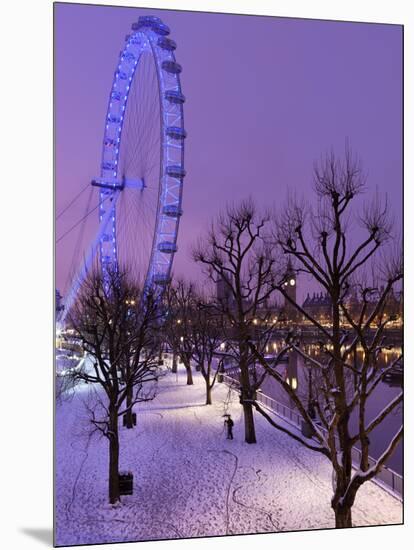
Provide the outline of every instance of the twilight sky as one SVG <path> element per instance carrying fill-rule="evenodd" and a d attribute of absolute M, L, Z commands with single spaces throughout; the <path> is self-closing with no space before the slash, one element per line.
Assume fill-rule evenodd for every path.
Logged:
<path fill-rule="evenodd" d="M 131 25 L 140 15 L 151 14 L 159 16 L 171 29 L 171 36 L 177 43 L 176 58 L 183 67 L 181 82 L 186 99 L 184 117 L 187 130 L 183 210 L 174 273 L 197 278 L 199 271 L 189 256 L 189 246 L 206 228 L 210 219 L 229 201 L 252 195 L 260 206 L 283 203 L 289 188 L 311 197 L 312 162 L 332 146 L 341 154 L 346 137 L 361 158 L 368 177 L 368 193 L 376 188 L 386 194 L 397 224 L 402 226 L 402 28 L 395 25 L 348 23 L 114 7 L 55 4 L 55 132 L 56 154 L 56 213 L 60 212 L 92 178 L 99 175 L 100 158 L 107 101 L 118 56 Z M 56 287 L 63 291 L 75 249 L 81 253 L 96 231 L 98 215 L 96 211 L 89 218 L 81 242 L 77 230 L 71 233 L 56 246 Z M 81 218 L 85 211 L 87 191 L 56 223 L 57 239 Z"/>

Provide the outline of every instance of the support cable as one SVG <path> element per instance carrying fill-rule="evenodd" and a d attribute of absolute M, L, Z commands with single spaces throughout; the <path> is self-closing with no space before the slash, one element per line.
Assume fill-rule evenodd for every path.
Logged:
<path fill-rule="evenodd" d="M 107 196 L 101 201 L 92 209 L 88 212 L 70 228 L 60 237 L 56 240 L 56 245 L 73 230 L 81 223 L 91 214 L 111 196 Z"/>
<path fill-rule="evenodd" d="M 90 183 L 88 183 L 72 200 L 56 217 L 56 221 L 70 208 L 73 204 L 84 192 L 89 186 L 90 188 Z"/>

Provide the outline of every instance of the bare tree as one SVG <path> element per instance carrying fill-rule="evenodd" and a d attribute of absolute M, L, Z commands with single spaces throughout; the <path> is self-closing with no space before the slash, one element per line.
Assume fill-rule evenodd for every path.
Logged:
<path fill-rule="evenodd" d="M 187 385 L 193 385 L 193 380 L 191 364 L 192 354 L 192 344 L 190 336 L 191 332 L 191 319 L 193 314 L 194 300 L 194 289 L 192 284 L 180 279 L 175 284 L 171 284 L 167 289 L 165 295 L 166 308 L 168 313 L 163 329 L 168 342 L 173 351 L 173 362 L 178 353 L 185 367 L 187 375 Z"/>
<path fill-rule="evenodd" d="M 391 226 L 387 206 L 376 197 L 364 208 L 358 219 L 353 206 L 365 187 L 365 179 L 359 162 L 347 148 L 344 160 L 340 160 L 332 153 L 315 166 L 314 181 L 317 203 L 315 211 L 291 198 L 277 221 L 275 235 L 277 245 L 285 258 L 295 262 L 296 271 L 310 276 L 327 294 L 331 303 L 330 324 L 321 324 L 316 317 L 292 299 L 287 290 L 284 271 L 281 267 L 278 285 L 279 292 L 294 306 L 303 322 L 310 324 L 318 335 L 314 342 L 320 349 L 318 356 L 306 352 L 298 336 L 291 334 L 280 354 L 292 349 L 300 355 L 314 374 L 309 382 L 312 386 L 312 406 L 291 387 L 253 344 L 249 343 L 252 352 L 268 374 L 274 378 L 291 398 L 301 416 L 314 435 L 312 439 L 302 437 L 267 414 L 256 401 L 255 407 L 274 427 L 287 433 L 307 447 L 326 456 L 332 463 L 335 482 L 331 504 L 335 514 L 336 527 L 352 527 L 352 509 L 358 489 L 381 470 L 394 451 L 402 437 L 402 427 L 390 436 L 389 443 L 374 464 L 369 464 L 370 435 L 402 404 L 402 391 L 374 418 L 369 418 L 366 405 L 375 393 L 384 377 L 403 359 L 401 355 L 391 364 L 384 367 L 380 360 L 387 341 L 387 327 L 392 319 L 386 315 L 386 306 L 391 294 L 403 277 L 399 245 L 393 242 L 394 252 L 384 253 L 391 238 Z M 359 462 L 353 474 L 353 448 L 358 443 L 361 450 Z M 358 362 L 356 351 L 362 347 L 363 359 Z M 351 420 L 357 417 L 357 430 L 351 428 Z M 358 221 L 363 230 L 352 231 Z M 312 412 L 314 406 L 319 423 Z M 367 275 L 371 266 L 373 275 Z"/>
<path fill-rule="evenodd" d="M 60 373 L 56 373 L 55 378 L 55 400 L 58 405 L 67 400 L 73 399 L 74 392 L 75 386 L 73 377 L 70 373 L 69 375 Z"/>
<path fill-rule="evenodd" d="M 78 297 L 69 316 L 70 323 L 90 359 L 82 370 L 74 373 L 75 378 L 97 386 L 95 406 L 89 407 L 93 427 L 106 437 L 109 443 L 109 502 L 114 503 L 120 499 L 119 482 L 119 454 L 120 450 L 118 422 L 119 417 L 131 411 L 136 403 L 153 399 L 155 395 L 155 384 L 159 376 L 157 364 L 157 341 L 154 335 L 158 320 L 157 301 L 151 293 L 143 293 L 139 287 L 130 280 L 125 272 L 108 271 L 105 275 L 95 272 L 89 275 L 83 284 Z"/>
<path fill-rule="evenodd" d="M 200 241 L 193 251 L 193 259 L 203 265 L 211 281 L 221 286 L 222 291 L 215 301 L 216 312 L 226 320 L 229 338 L 240 368 L 241 401 L 244 413 L 245 439 L 246 443 L 256 443 L 256 439 L 252 404 L 258 385 L 252 380 L 249 371 L 253 364 L 248 344 L 254 336 L 254 319 L 264 305 L 274 289 L 274 273 L 275 261 L 271 248 L 267 246 L 263 238 L 269 221 L 269 216 L 258 213 L 252 200 L 248 199 L 235 206 L 229 206 L 213 223 L 206 239 Z"/>
<path fill-rule="evenodd" d="M 217 362 L 215 356 L 221 345 L 223 338 L 223 327 L 222 318 L 211 309 L 207 300 L 200 295 L 195 295 L 194 305 L 191 325 L 189 333 L 192 349 L 192 357 L 199 369 L 204 379 L 206 387 L 206 405 L 212 404 L 212 390 L 215 384 L 221 365 L 221 360 Z"/>

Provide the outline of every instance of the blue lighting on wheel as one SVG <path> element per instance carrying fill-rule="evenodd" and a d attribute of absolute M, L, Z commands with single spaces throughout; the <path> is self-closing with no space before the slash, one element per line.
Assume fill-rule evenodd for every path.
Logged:
<path fill-rule="evenodd" d="M 124 188 L 143 189 L 146 185 L 136 177 L 127 177 L 118 170 L 118 164 L 128 166 L 129 157 L 124 158 L 119 155 L 132 154 L 125 142 L 121 148 L 121 141 L 130 140 L 130 135 L 122 131 L 124 119 L 131 113 L 137 112 L 140 117 L 141 110 L 134 107 L 126 111 L 127 101 L 140 101 L 133 93 L 130 99 L 129 94 L 136 71 L 141 71 L 140 57 L 143 53 L 152 56 L 158 84 L 157 96 L 161 97 L 160 110 L 160 119 L 164 121 L 160 162 L 161 176 L 157 213 L 161 217 L 162 225 L 168 227 L 168 232 L 158 226 L 149 233 L 155 244 L 147 264 L 143 265 L 146 273 L 144 288 L 148 288 L 155 283 L 161 293 L 170 279 L 169 275 L 172 264 L 172 258 L 177 249 L 176 245 L 178 221 L 182 214 L 181 205 L 181 187 L 185 172 L 182 154 L 186 133 L 182 126 L 182 105 L 185 101 L 177 75 L 181 72 L 181 67 L 174 59 L 175 42 L 166 36 L 171 30 L 158 18 L 145 16 L 138 24 L 133 24 L 133 28 L 140 31 L 135 35 L 127 35 L 113 75 L 113 83 L 110 94 L 104 138 L 104 143 L 102 167 L 101 180 L 108 189 L 99 196 L 114 198 L 111 211 L 106 207 L 99 216 L 101 222 L 111 216 L 112 237 L 109 236 L 109 228 L 101 233 L 101 253 L 100 260 L 102 269 L 107 270 L 111 266 L 117 267 L 117 239 L 122 237 L 117 232 L 116 220 L 122 219 L 122 211 L 117 211 L 121 204 L 115 202 L 118 195 L 129 201 L 128 194 L 119 195 Z M 147 81 L 143 72 L 143 80 L 139 82 L 140 86 Z M 132 124 L 143 124 L 142 120 L 135 120 Z M 113 249 L 109 247 L 109 242 L 113 243 Z M 167 200 L 175 204 L 165 204 Z M 175 153 L 178 148 L 180 157 Z"/>
<path fill-rule="evenodd" d="M 129 61 L 133 61 L 135 60 L 135 56 L 131 53 L 130 52 L 126 52 L 123 57 L 124 60 Z"/>

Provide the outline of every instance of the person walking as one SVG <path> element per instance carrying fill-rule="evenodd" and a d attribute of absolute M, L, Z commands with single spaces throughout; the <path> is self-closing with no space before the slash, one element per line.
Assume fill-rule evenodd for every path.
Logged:
<path fill-rule="evenodd" d="M 229 439 L 233 440 L 233 429 L 234 423 L 230 415 L 227 415 L 227 417 L 224 423 L 227 429 L 227 439 Z"/>

